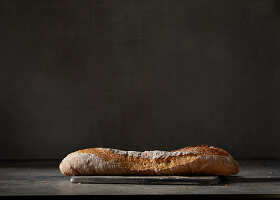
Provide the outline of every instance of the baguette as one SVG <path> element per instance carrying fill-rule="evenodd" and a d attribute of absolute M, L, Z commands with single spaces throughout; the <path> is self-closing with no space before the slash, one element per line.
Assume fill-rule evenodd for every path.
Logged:
<path fill-rule="evenodd" d="M 224 150 L 213 146 L 203 145 L 191 146 L 172 151 L 146 151 L 142 152 L 136 151 L 124 151 L 116 149 L 106 148 L 90 148 L 76 151 L 67 155 L 62 161 L 59 166 L 59 168 L 62 174 L 70 176 L 83 175 L 230 175 L 237 174 L 240 170 L 238 162 L 234 160 L 230 154 Z"/>

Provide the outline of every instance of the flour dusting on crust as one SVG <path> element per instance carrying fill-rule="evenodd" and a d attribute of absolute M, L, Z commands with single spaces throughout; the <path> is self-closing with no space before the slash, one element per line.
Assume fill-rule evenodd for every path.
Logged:
<path fill-rule="evenodd" d="M 230 175 L 238 173 L 240 169 L 239 165 L 225 150 L 210 146 L 200 145 L 201 146 L 187 147 L 173 151 L 163 151 L 159 150 L 149 151 L 128 151 L 110 148 L 92 148 L 80 150 L 69 154 L 63 159 L 59 167 L 61 172 L 66 175 L 126 175 L 130 174 L 143 175 L 187 175 L 191 174 L 202 175 Z"/>
<path fill-rule="evenodd" d="M 142 158 L 154 159 L 163 158 L 171 156 L 177 156 L 182 155 L 193 154 L 193 152 L 185 152 L 179 151 L 175 152 L 165 151 L 156 150 L 152 151 L 146 151 L 142 152 L 138 151 L 127 151 L 115 149 L 109 148 L 99 148 L 101 149 L 109 151 L 113 153 L 121 155 L 137 157 Z"/>

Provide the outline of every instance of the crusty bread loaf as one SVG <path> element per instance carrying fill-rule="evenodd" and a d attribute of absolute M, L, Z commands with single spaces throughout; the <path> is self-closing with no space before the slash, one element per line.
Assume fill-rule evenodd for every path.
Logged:
<path fill-rule="evenodd" d="M 232 157 L 229 153 L 222 149 L 213 146 L 203 145 L 198 146 L 192 146 L 173 151 L 146 151 L 142 152 L 134 151 L 124 151 L 116 149 L 104 148 L 92 148 L 80 150 L 69 154 L 63 159 L 59 166 L 61 173 L 71 176 L 80 175 L 230 175 L 237 174 L 240 169 L 239 165 Z"/>

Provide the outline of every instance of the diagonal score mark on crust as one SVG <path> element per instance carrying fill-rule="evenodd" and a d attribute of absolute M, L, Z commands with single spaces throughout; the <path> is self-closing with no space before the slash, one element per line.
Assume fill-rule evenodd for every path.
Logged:
<path fill-rule="evenodd" d="M 189 162 L 197 158 L 197 155 L 191 154 L 187 157 L 182 155 L 187 155 L 187 152 L 179 152 L 157 151 L 159 150 L 153 151 L 146 151 L 142 152 L 132 151 L 124 151 L 115 149 L 103 148 L 97 148 L 94 154 L 106 161 L 116 164 L 124 168 L 128 168 L 132 170 L 144 170 L 151 169 L 158 170 L 172 167 L 181 163 Z"/>
<path fill-rule="evenodd" d="M 226 160 L 220 164 L 224 165 L 230 163 L 230 159 L 224 156 L 229 156 L 229 154 L 224 150 L 206 145 L 196 146 L 188 147 L 173 151 L 161 151 L 157 150 L 153 151 L 146 151 L 142 152 L 136 151 L 125 151 L 116 149 L 106 148 L 98 148 L 86 149 L 78 151 L 80 153 L 92 153 L 106 161 L 123 168 L 127 168 L 133 170 L 146 170 L 150 169 L 158 171 L 160 170 L 169 169 L 169 170 L 175 167 L 178 168 L 183 165 L 186 169 L 186 163 L 189 164 L 199 158 L 203 159 L 214 160 L 212 159 L 220 160 L 222 159 Z M 209 165 L 210 162 L 200 166 L 204 168 Z M 194 168 L 192 171 L 196 171 Z"/>

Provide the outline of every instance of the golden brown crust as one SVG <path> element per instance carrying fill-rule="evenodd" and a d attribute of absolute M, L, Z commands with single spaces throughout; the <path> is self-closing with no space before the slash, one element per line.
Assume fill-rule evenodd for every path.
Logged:
<path fill-rule="evenodd" d="M 228 156 L 228 152 L 224 150 L 217 147 L 206 145 L 202 144 L 204 145 L 198 145 L 186 147 L 176 150 L 172 151 L 174 152 L 179 151 L 189 151 L 193 149 L 195 149 L 195 150 L 197 154 L 212 155 L 217 155 Z"/>
<path fill-rule="evenodd" d="M 70 154 L 64 158 L 60 165 L 61 172 L 66 175 L 129 175 L 188 175 L 192 174 L 201 175 L 230 175 L 238 173 L 240 168 L 237 162 L 224 150 L 213 146 L 203 145 L 198 146 L 191 146 L 169 152 L 165 151 L 147 151 L 143 152 L 129 151 L 123 151 L 115 149 L 101 148 L 92 148 L 79 150 Z"/>

